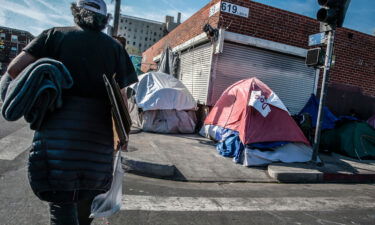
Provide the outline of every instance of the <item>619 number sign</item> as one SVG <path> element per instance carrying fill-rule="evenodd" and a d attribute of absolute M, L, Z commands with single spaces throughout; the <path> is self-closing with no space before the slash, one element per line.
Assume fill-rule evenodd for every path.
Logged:
<path fill-rule="evenodd" d="M 221 6 L 221 11 L 235 14 L 238 12 L 238 6 L 236 5 L 234 5 L 230 3 L 223 2 Z"/>
<path fill-rule="evenodd" d="M 221 10 L 222 12 L 226 12 L 232 14 L 244 17 L 248 17 L 249 15 L 249 8 L 246 8 L 241 6 L 226 2 L 222 2 L 221 5 Z"/>

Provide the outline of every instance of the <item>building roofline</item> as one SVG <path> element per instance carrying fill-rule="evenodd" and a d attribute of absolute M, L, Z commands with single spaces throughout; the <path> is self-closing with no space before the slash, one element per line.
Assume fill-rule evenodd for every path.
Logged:
<path fill-rule="evenodd" d="M 253 4 L 257 4 L 263 6 L 263 7 L 267 7 L 278 10 L 283 11 L 283 12 L 288 14 L 300 16 L 310 20 L 310 21 L 315 22 L 319 22 L 318 20 L 308 16 L 294 12 L 286 10 L 286 9 L 279 8 L 274 6 L 268 5 L 264 3 L 252 1 L 251 3 Z M 343 26 L 337 30 L 345 30 L 349 32 L 354 32 L 368 36 L 372 38 L 374 38 L 375 36 L 358 30 L 354 30 L 354 29 Z"/>
<path fill-rule="evenodd" d="M 140 20 L 141 21 L 145 22 L 152 23 L 160 25 L 161 25 L 165 24 L 162 22 L 151 20 L 138 17 L 126 15 L 124 15 L 122 13 L 121 17 L 132 19 Z"/>
<path fill-rule="evenodd" d="M 9 27 L 0 26 L 0 29 L 9 29 L 17 31 L 26 33 L 30 35 L 30 36 L 34 38 L 34 35 L 33 35 L 28 31 L 18 29 Z"/>

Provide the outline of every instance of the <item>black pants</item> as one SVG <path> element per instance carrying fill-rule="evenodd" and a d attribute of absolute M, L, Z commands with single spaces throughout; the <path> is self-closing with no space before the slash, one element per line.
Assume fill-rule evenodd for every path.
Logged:
<path fill-rule="evenodd" d="M 50 208 L 51 221 L 51 225 L 90 225 L 93 219 L 90 219 L 89 216 L 91 212 L 91 204 L 93 200 L 98 194 L 103 193 L 100 191 L 80 190 L 75 192 L 61 192 L 63 191 L 55 192 L 50 192 L 42 193 L 44 199 L 48 200 Z"/>

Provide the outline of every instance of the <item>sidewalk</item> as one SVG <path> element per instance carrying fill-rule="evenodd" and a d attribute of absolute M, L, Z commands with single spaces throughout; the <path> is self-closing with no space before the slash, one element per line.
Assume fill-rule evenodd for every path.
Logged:
<path fill-rule="evenodd" d="M 230 158 L 225 158 L 219 155 L 216 151 L 214 142 L 197 135 L 171 135 L 157 134 L 141 132 L 130 136 L 129 152 L 122 153 L 124 158 L 123 163 L 126 170 L 133 173 L 148 176 L 182 181 L 199 182 L 242 182 L 265 183 L 279 182 L 286 183 L 313 183 L 336 182 L 354 182 L 362 183 L 375 182 L 375 161 L 359 161 L 334 154 L 332 156 L 322 155 L 321 158 L 325 165 L 321 167 L 312 164 L 304 163 L 296 163 L 292 164 L 278 163 L 273 164 L 267 167 L 245 167 L 239 164 L 235 164 Z"/>

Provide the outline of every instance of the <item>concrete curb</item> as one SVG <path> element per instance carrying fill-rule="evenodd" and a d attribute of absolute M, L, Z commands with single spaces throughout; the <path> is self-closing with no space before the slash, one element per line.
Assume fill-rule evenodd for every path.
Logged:
<path fill-rule="evenodd" d="M 238 182 L 261 183 L 271 183 L 275 182 L 284 183 L 375 183 L 375 173 L 363 174 L 347 173 L 349 172 L 333 173 L 328 171 L 324 171 L 324 167 L 319 169 L 315 166 L 310 164 L 302 163 L 282 164 L 282 163 L 270 165 L 267 170 L 268 174 L 274 181 L 265 181 L 237 180 L 235 181 L 227 178 L 221 179 L 214 179 L 210 178 L 200 179 L 182 179 L 178 177 L 178 171 L 175 165 L 151 162 L 144 160 L 135 159 L 125 155 L 122 162 L 124 169 L 128 172 L 145 176 L 172 179 L 177 181 L 181 180 L 191 182 Z"/>
<path fill-rule="evenodd" d="M 295 163 L 297 164 L 279 164 L 269 165 L 268 168 L 268 173 L 270 177 L 276 180 L 281 183 L 316 183 L 323 182 L 324 173 L 319 171 L 314 168 L 314 166 L 306 164 L 299 164 Z"/>
<path fill-rule="evenodd" d="M 339 174 L 325 173 L 323 176 L 323 181 L 327 183 L 375 183 L 375 174 Z"/>
<path fill-rule="evenodd" d="M 276 164 L 268 166 L 268 172 L 269 176 L 281 183 L 375 183 L 375 173 L 354 173 L 346 171 L 341 168 L 341 169 L 335 165 L 329 164 L 325 167 L 320 168 L 310 164 L 300 163 L 284 164 Z M 335 166 L 337 170 L 332 170 Z M 331 172 L 336 171 L 338 172 Z"/>
<path fill-rule="evenodd" d="M 131 172 L 137 174 L 148 176 L 164 178 L 172 178 L 175 176 L 176 172 L 176 168 L 174 165 L 170 164 L 164 164 L 145 161 L 143 161 L 136 159 L 132 159 L 131 157 L 125 156 L 122 161 L 123 167 L 126 171 Z"/>

